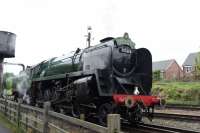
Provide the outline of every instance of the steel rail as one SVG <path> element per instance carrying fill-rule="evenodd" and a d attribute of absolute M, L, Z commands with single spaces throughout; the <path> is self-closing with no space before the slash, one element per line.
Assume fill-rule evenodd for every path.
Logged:
<path fill-rule="evenodd" d="M 122 128 L 124 132 L 129 133 L 133 132 L 142 133 L 200 133 L 197 131 L 191 130 L 187 130 L 183 129 L 170 127 L 166 126 L 155 125 L 153 124 L 137 123 L 137 124 L 133 126 L 134 125 L 128 124 L 123 124 Z"/>
<path fill-rule="evenodd" d="M 166 105 L 165 108 L 170 109 L 174 109 L 187 110 L 191 110 L 195 111 L 198 110 L 196 111 L 200 110 L 200 105 L 182 105 L 176 104 L 178 105 L 174 104 L 175 105 L 172 104 L 168 104 L 170 105 Z"/>
<path fill-rule="evenodd" d="M 200 116 L 196 115 L 187 115 L 183 114 L 185 115 L 181 114 L 169 113 L 154 113 L 154 118 L 158 118 L 169 119 L 180 120 L 189 121 L 196 122 L 200 122 Z"/>

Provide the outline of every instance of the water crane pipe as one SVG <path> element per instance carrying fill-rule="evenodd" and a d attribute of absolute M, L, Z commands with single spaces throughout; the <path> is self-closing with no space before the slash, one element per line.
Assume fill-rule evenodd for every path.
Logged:
<path fill-rule="evenodd" d="M 23 71 L 25 70 L 25 65 L 20 63 L 13 63 L 7 62 L 3 62 L 3 64 L 8 65 L 17 65 L 22 67 Z"/>
<path fill-rule="evenodd" d="M 4 58 L 11 58 L 15 57 L 15 46 L 16 34 L 6 31 L 0 31 L 0 93 L 2 93 L 2 88 L 3 84 L 2 86 L 3 78 L 3 62 Z"/>

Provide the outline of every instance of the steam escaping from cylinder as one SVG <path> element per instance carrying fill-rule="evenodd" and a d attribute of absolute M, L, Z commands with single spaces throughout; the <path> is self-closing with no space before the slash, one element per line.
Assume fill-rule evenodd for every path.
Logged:
<path fill-rule="evenodd" d="M 17 77 L 17 81 L 18 80 L 16 84 L 16 87 L 17 91 L 20 95 L 21 96 L 22 96 L 24 102 L 29 103 L 30 103 L 30 98 L 28 94 L 27 96 L 27 92 L 31 86 L 31 81 L 29 75 L 26 71 L 22 71 Z"/>

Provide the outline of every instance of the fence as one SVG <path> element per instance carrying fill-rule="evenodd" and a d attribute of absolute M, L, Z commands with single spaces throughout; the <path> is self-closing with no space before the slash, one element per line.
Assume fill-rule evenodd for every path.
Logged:
<path fill-rule="evenodd" d="M 107 118 L 107 127 L 105 127 L 92 123 L 79 119 L 68 116 L 58 113 L 51 111 L 50 110 L 50 103 L 48 102 L 47 101 L 44 105 L 44 109 L 39 108 L 26 105 L 22 104 L 19 101 L 18 103 L 5 99 L 1 99 L 0 97 L 0 111 L 5 114 L 5 115 L 9 121 L 10 120 L 13 124 L 17 125 L 19 132 L 21 133 L 22 131 L 28 133 L 119 133 L 120 131 L 120 116 L 117 114 L 109 114 Z"/>

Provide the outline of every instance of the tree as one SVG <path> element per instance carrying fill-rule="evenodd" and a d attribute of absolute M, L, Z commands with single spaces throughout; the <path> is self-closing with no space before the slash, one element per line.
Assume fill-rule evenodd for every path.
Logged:
<path fill-rule="evenodd" d="M 3 87 L 6 87 L 6 80 L 15 76 L 13 73 L 6 72 L 5 74 L 4 72 L 3 79 Z"/>
<path fill-rule="evenodd" d="M 153 79 L 154 81 L 158 81 L 161 80 L 160 71 L 161 70 L 156 70 L 158 71 L 154 71 L 153 74 Z"/>
<path fill-rule="evenodd" d="M 195 71 L 194 69 L 195 77 L 196 79 L 200 79 L 200 52 L 198 52 L 197 57 L 195 59 Z"/>

